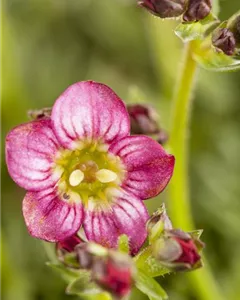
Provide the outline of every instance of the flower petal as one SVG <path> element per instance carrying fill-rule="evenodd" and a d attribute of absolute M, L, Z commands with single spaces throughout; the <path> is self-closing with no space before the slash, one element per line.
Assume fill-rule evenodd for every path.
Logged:
<path fill-rule="evenodd" d="M 133 193 L 136 197 L 140 197 L 141 199 L 145 199 L 153 197 L 160 193 L 167 185 L 173 173 L 174 164 L 175 160 L 173 156 L 166 153 L 162 146 L 152 139 L 146 136 L 130 136 L 117 141 L 110 146 L 109 151 L 120 157 L 127 170 L 127 175 L 125 180 L 122 185 L 123 188 Z"/>
<path fill-rule="evenodd" d="M 31 235 L 37 238 L 49 241 L 54 242 L 62 241 L 71 236 L 75 234 L 79 229 L 82 223 L 83 215 L 82 203 L 76 204 L 71 204 L 59 199 L 52 187 L 43 191 L 37 192 L 28 192 L 25 197 L 23 201 L 23 213 L 28 230 Z"/>
<path fill-rule="evenodd" d="M 63 145 L 68 148 L 74 148 L 74 143 L 72 142 L 83 138 L 96 139 L 102 138 L 104 142 L 109 143 L 115 139 L 129 135 L 130 123 L 128 114 L 123 101 L 106 85 L 90 81 L 76 83 L 69 87 L 56 101 L 53 107 L 52 114 L 53 126 L 57 136 Z"/>
<path fill-rule="evenodd" d="M 131 195 L 120 191 L 115 202 L 109 210 L 86 210 L 83 224 L 87 238 L 103 245 L 107 247 L 116 247 L 117 245 L 118 237 L 122 234 L 128 235 L 130 243 L 130 247 L 132 254 L 136 254 L 141 247 L 145 240 L 147 235 L 146 228 L 146 222 L 149 217 L 148 213 L 142 201 Z"/>
<path fill-rule="evenodd" d="M 53 176 L 51 167 L 53 163 L 53 158 L 59 147 L 59 144 L 51 128 L 51 119 L 44 119 L 23 124 L 13 129 L 8 135 L 6 139 L 6 159 L 9 173 L 15 182 L 22 187 L 28 190 L 36 191 L 53 185 L 59 179 Z"/>

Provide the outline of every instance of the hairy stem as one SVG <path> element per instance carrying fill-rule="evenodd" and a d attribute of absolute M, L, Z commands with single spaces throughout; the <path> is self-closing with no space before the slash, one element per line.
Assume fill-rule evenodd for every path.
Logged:
<path fill-rule="evenodd" d="M 180 228 L 184 230 L 191 230 L 195 228 L 191 211 L 190 198 L 188 168 L 188 147 L 189 123 L 191 108 L 192 93 L 194 88 L 197 68 L 196 63 L 192 58 L 192 51 L 194 47 L 194 42 L 191 42 L 187 44 L 186 43 L 183 54 L 183 60 L 180 71 L 179 77 L 173 99 L 173 107 L 169 146 L 171 150 L 171 153 L 175 155 L 176 161 L 174 173 L 173 177 L 169 185 L 170 200 L 169 207 L 169 212 L 174 225 L 174 227 Z M 223 297 L 219 290 L 218 286 L 205 259 L 205 266 L 201 269 L 188 274 L 187 277 L 189 280 L 196 298 L 203 300 L 223 300 Z"/>

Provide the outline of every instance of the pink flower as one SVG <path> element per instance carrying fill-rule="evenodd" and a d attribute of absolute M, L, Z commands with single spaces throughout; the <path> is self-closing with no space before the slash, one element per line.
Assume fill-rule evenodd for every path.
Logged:
<path fill-rule="evenodd" d="M 17 184 L 28 191 L 23 201 L 23 213 L 28 230 L 32 236 L 52 242 L 62 241 L 75 234 L 82 224 L 87 238 L 108 247 L 116 247 L 119 234 L 125 234 L 129 236 L 132 253 L 136 253 L 143 243 L 146 237 L 145 224 L 148 218 L 148 213 L 142 201 L 155 196 L 165 188 L 172 175 L 174 164 L 174 157 L 167 154 L 158 143 L 146 136 L 129 136 L 129 130 L 130 126 L 128 113 L 122 100 L 108 87 L 102 84 L 90 81 L 73 84 L 56 100 L 50 117 L 23 124 L 13 129 L 6 138 L 6 159 L 10 175 Z"/>

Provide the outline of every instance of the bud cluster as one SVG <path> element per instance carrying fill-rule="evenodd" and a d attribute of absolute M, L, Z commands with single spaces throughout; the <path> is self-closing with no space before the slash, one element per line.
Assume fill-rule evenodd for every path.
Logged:
<path fill-rule="evenodd" d="M 154 108 L 149 105 L 137 104 L 131 104 L 133 105 L 128 105 L 127 108 L 130 117 L 131 127 L 131 133 L 134 134 L 142 134 L 150 136 L 154 139 L 161 144 L 163 144 L 168 140 L 168 136 L 165 130 L 159 127 L 158 121 L 159 117 L 154 109 Z"/>
<path fill-rule="evenodd" d="M 91 281 L 98 285 L 98 286 L 111 293 L 116 298 L 121 298 L 129 294 L 134 280 L 133 279 L 135 272 L 134 264 L 131 257 L 128 255 L 119 251 L 105 248 L 97 244 L 84 242 L 77 236 L 72 236 L 72 237 L 57 244 L 57 252 L 58 258 L 66 267 L 89 271 L 90 273 Z"/>
<path fill-rule="evenodd" d="M 90 270 L 92 279 L 99 286 L 113 294 L 116 297 L 121 298 L 125 296 L 130 292 L 133 281 L 134 271 L 135 271 L 133 263 L 131 257 L 124 253 L 111 249 L 106 249 L 99 245 L 91 243 L 85 243 L 78 245 L 75 249 L 80 268 Z"/>
<path fill-rule="evenodd" d="M 212 43 L 215 48 L 219 51 L 221 51 L 227 55 L 230 56 L 236 55 L 240 55 L 240 13 L 238 13 L 235 15 L 227 21 L 223 22 L 219 27 L 215 29 L 212 35 Z"/>
<path fill-rule="evenodd" d="M 204 244 L 200 241 L 199 237 L 201 232 L 199 231 L 191 232 L 187 233 L 179 229 L 173 229 L 171 222 L 166 212 L 164 204 L 149 220 L 147 227 L 149 233 L 149 237 L 152 249 L 153 255 L 160 264 L 169 269 L 174 271 L 178 271 L 193 270 L 202 266 L 202 263 L 200 253 L 204 246 Z"/>
<path fill-rule="evenodd" d="M 195 22 L 204 19 L 210 13 L 212 6 L 211 0 L 139 0 L 139 5 L 147 9 L 151 13 L 161 18 L 170 18 L 183 16 L 182 17 L 183 22 Z"/>

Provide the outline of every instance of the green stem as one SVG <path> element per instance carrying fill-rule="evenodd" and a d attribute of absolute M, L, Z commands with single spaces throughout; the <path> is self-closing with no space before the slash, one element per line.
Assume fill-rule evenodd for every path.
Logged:
<path fill-rule="evenodd" d="M 169 185 L 170 200 L 169 207 L 169 212 L 174 225 L 174 227 L 180 228 L 184 230 L 191 230 L 195 228 L 191 211 L 189 186 L 188 167 L 188 132 L 191 107 L 192 94 L 194 87 L 197 68 L 196 62 L 192 58 L 192 51 L 195 46 L 194 42 L 191 42 L 185 45 L 183 56 L 183 61 L 180 74 L 174 95 L 173 104 L 172 123 L 171 125 L 169 146 L 172 154 L 174 154 L 176 161 L 174 173 L 173 177 Z M 203 300 L 223 300 L 217 284 L 206 261 L 205 260 L 205 265 L 202 269 L 192 272 L 187 275 L 193 289 L 196 297 Z"/>
<path fill-rule="evenodd" d="M 191 100 L 191 96 L 194 85 L 196 70 L 196 63 L 191 56 L 191 51 L 192 44 L 190 43 L 185 45 L 183 56 L 183 60 L 181 68 L 180 77 L 179 77 L 174 95 L 173 102 L 172 120 L 171 124 L 169 145 L 172 153 L 176 159 L 174 173 L 169 186 L 169 190 L 171 202 L 169 204 L 169 211 L 175 226 L 180 227 L 184 230 L 188 230 L 193 229 L 193 220 L 191 215 L 188 177 L 188 149 L 187 145 L 188 129 L 188 125 L 190 116 Z"/>

